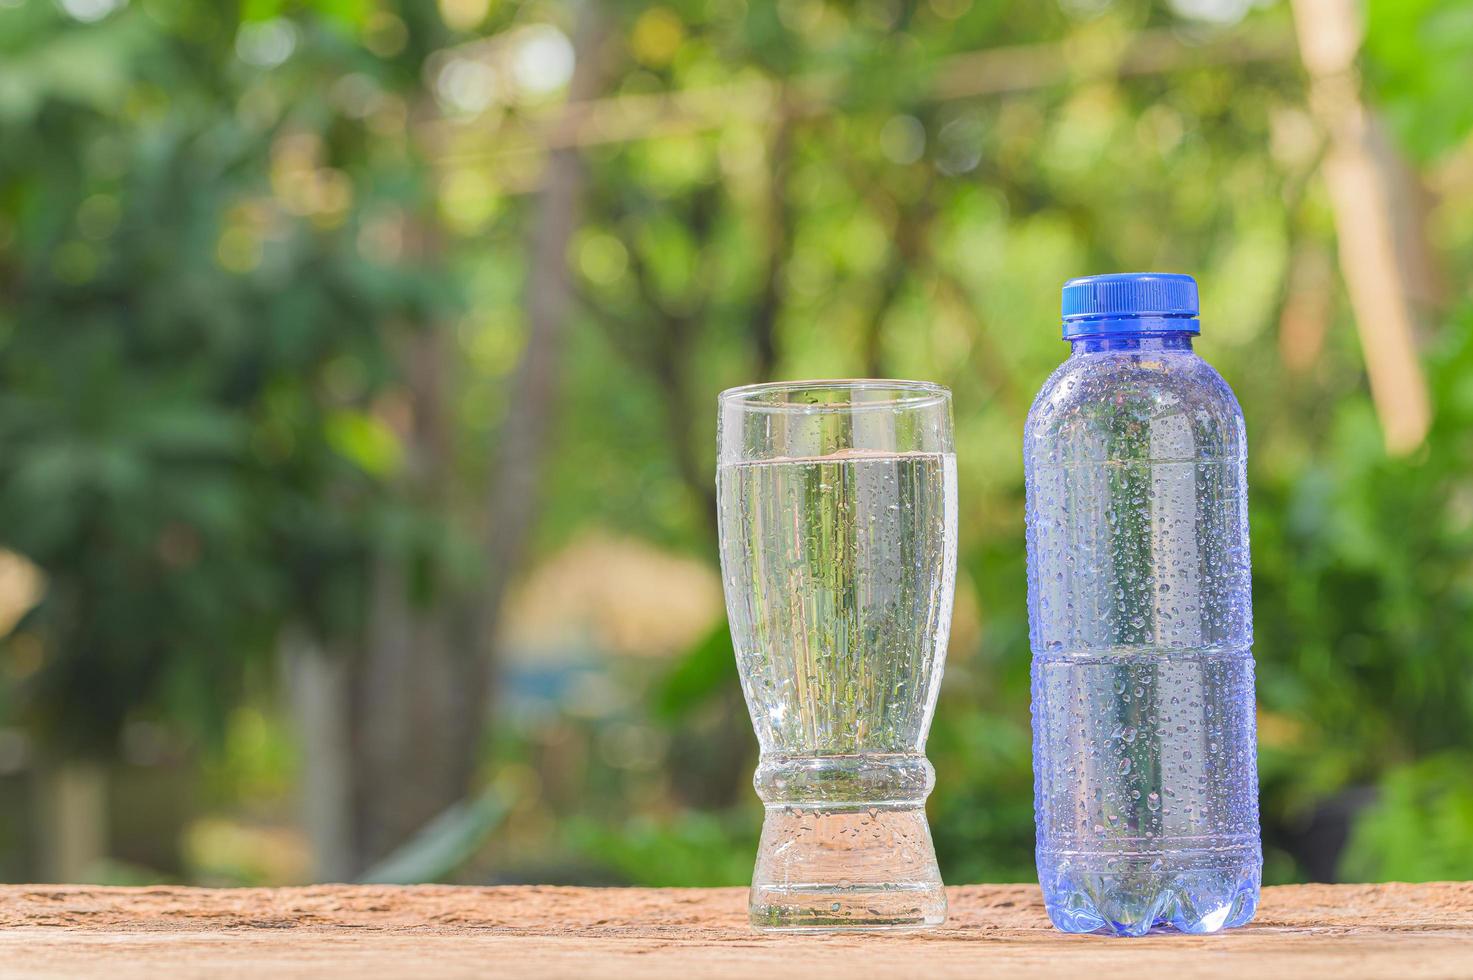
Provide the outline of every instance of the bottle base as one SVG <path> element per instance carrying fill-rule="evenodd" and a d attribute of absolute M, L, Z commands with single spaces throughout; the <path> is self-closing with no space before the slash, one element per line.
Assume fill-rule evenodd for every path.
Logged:
<path fill-rule="evenodd" d="M 1044 879 L 1043 892 L 1049 917 L 1056 927 L 1067 933 L 1137 937 L 1154 930 L 1168 929 L 1190 934 L 1207 934 L 1244 925 L 1254 917 L 1259 900 L 1261 864 L 1236 869 L 1184 870 L 1172 872 L 1079 873 L 1060 869 Z"/>

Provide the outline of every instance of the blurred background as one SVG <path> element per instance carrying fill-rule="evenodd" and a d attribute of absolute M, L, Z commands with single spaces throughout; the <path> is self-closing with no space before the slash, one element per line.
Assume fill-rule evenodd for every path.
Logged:
<path fill-rule="evenodd" d="M 948 666 L 929 749 L 939 777 L 929 810 L 948 882 L 1033 879 L 1020 436 L 1030 398 L 1060 359 L 1058 286 L 1074 274 L 1144 269 L 1197 273 L 1203 288 L 1202 352 L 1235 386 L 1248 418 L 1267 881 L 1473 878 L 1473 6 L 1462 0 L 1053 0 L 1008 4 L 972 0 L 0 0 L 0 880 L 273 884 L 334 880 L 718 885 L 748 881 L 761 810 L 749 783 L 756 755 L 724 621 L 713 531 L 715 393 L 767 378 L 893 376 L 935 379 L 954 389 L 962 513 L 961 572 Z"/>

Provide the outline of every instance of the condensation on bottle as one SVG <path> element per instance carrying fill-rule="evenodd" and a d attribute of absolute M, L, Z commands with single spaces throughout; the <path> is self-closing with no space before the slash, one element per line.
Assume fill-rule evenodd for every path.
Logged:
<path fill-rule="evenodd" d="M 1051 920 L 1065 932 L 1136 936 L 1158 927 L 1200 934 L 1244 924 L 1255 914 L 1261 880 L 1245 435 L 1242 412 L 1229 386 L 1192 348 L 1199 329 L 1197 285 L 1189 275 L 1129 274 L 1071 279 L 1063 289 L 1064 336 L 1073 352 L 1042 387 L 1029 415 L 1024 439 L 1038 876 Z"/>

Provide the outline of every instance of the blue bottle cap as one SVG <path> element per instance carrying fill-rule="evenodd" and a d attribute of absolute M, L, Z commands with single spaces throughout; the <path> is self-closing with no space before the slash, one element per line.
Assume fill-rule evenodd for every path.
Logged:
<path fill-rule="evenodd" d="M 1197 282 L 1191 275 L 1163 273 L 1125 273 L 1081 277 L 1068 280 L 1062 290 L 1063 337 L 1067 339 L 1089 336 L 1182 332 L 1196 333 L 1200 332 Z"/>

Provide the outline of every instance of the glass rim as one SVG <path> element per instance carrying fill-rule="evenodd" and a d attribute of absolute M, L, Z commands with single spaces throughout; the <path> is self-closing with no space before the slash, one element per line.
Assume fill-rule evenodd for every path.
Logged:
<path fill-rule="evenodd" d="M 860 379 L 821 379 L 755 383 L 726 389 L 717 398 L 723 407 L 735 406 L 745 411 L 809 414 L 827 412 L 851 412 L 876 409 L 919 410 L 946 404 L 951 396 L 950 389 L 940 383 L 913 380 L 864 378 Z M 892 393 L 900 397 L 820 402 L 762 401 L 762 396 L 803 391 L 847 393 L 868 391 Z"/>

